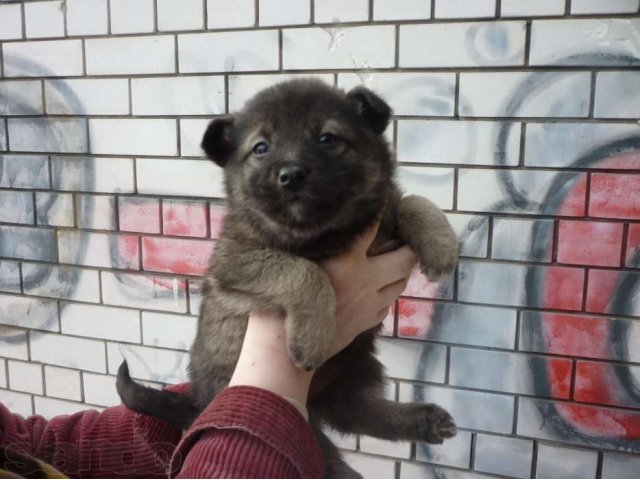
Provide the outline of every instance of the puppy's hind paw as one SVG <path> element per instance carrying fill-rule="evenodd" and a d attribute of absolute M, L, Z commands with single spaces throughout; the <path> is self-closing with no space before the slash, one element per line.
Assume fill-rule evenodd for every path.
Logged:
<path fill-rule="evenodd" d="M 457 432 L 457 428 L 453 419 L 447 411 L 435 404 L 429 404 L 424 406 L 424 413 L 422 417 L 418 422 L 417 428 L 418 438 L 425 442 L 433 444 L 441 444 L 446 439 L 455 436 Z"/>

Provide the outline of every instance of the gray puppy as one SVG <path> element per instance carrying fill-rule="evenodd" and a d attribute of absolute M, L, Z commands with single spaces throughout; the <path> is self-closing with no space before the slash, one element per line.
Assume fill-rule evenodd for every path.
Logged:
<path fill-rule="evenodd" d="M 335 330 L 335 295 L 327 276 L 314 261 L 344 252 L 377 218 L 381 218 L 380 229 L 368 254 L 377 254 L 406 243 L 416 252 L 423 272 L 432 279 L 453 270 L 457 262 L 457 240 L 443 213 L 428 200 L 415 196 L 403 197 L 393 179 L 395 163 L 383 134 L 392 115 L 389 106 L 372 92 L 360 86 L 347 93 L 315 80 L 292 80 L 261 91 L 238 114 L 216 119 L 209 124 L 201 145 L 210 158 L 224 169 L 228 212 L 205 283 L 197 334 L 191 353 L 189 373 L 193 391 L 190 397 L 149 389 L 132 382 L 125 361 L 119 370 L 117 387 L 124 404 L 137 411 L 159 417 L 182 428 L 187 427 L 221 390 L 227 386 L 239 355 L 250 311 L 277 311 L 285 317 L 288 350 L 296 365 L 307 370 L 316 369 L 309 398 L 310 420 L 325 454 L 328 478 L 358 476 L 341 458 L 337 449 L 320 430 L 326 424 L 339 431 L 374 436 L 379 438 L 440 443 L 457 432 L 454 422 L 446 411 L 434 404 L 392 402 L 384 398 L 383 368 L 375 356 L 374 340 L 379 327 L 363 333 L 343 351 L 326 361 Z"/>

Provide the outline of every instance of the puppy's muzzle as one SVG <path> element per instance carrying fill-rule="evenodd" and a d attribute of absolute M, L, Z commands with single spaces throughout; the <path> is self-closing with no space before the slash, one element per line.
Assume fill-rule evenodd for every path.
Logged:
<path fill-rule="evenodd" d="M 306 182 L 309 172 L 308 170 L 302 167 L 294 165 L 283 166 L 278 172 L 277 181 L 279 187 L 292 191 L 297 191 L 301 189 Z"/>

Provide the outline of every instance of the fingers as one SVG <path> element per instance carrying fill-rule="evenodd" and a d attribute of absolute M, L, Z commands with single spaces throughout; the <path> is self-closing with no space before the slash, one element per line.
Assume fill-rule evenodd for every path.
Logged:
<path fill-rule="evenodd" d="M 405 289 L 408 281 L 408 277 L 402 279 L 384 287 L 378 293 L 378 302 L 380 306 L 388 308 L 395 300 L 397 300 Z"/>
<path fill-rule="evenodd" d="M 418 259 L 410 248 L 406 245 L 391 252 L 370 258 L 371 273 L 377 288 L 380 290 L 386 286 L 394 283 L 409 276 Z"/>

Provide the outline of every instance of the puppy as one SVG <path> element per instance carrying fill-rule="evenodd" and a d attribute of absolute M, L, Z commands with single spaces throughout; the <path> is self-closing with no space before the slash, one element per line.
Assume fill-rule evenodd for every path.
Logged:
<path fill-rule="evenodd" d="M 228 212 L 212 263 L 205 278 L 198 329 L 190 360 L 191 397 L 149 389 L 132 382 L 125 361 L 119 370 L 117 387 L 124 404 L 137 411 L 159 417 L 182 428 L 187 427 L 221 390 L 227 386 L 239 355 L 250 311 L 277 311 L 284 316 L 289 354 L 298 367 L 308 370 L 315 369 L 309 400 L 310 420 L 325 454 L 327 477 L 353 477 L 359 475 L 341 460 L 338 450 L 321 431 L 322 424 L 344 432 L 369 435 L 385 439 L 439 443 L 456 433 L 455 423 L 446 411 L 434 404 L 398 403 L 383 398 L 383 368 L 375 356 L 374 340 L 379 327 L 363 333 L 343 351 L 326 361 L 335 329 L 335 295 L 327 276 L 314 261 L 344 252 L 379 217 L 381 226 L 368 254 L 377 254 L 406 242 L 416 252 L 423 272 L 432 279 L 453 270 L 457 262 L 457 240 L 443 213 L 428 200 L 415 196 L 403 197 L 393 179 L 395 163 L 383 134 L 392 114 L 387 104 L 367 88 L 358 87 L 347 93 L 316 80 L 307 79 L 284 82 L 260 92 L 238 114 L 212 120 L 201 143 L 206 154 L 224 170 Z"/>

